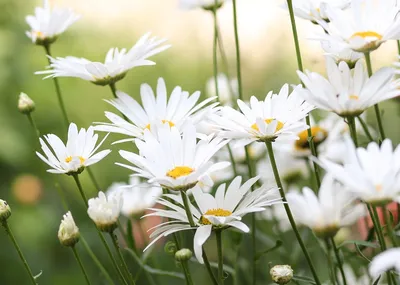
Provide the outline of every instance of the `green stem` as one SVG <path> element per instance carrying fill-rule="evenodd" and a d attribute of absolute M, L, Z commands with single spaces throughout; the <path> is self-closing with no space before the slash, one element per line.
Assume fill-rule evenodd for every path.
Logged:
<path fill-rule="evenodd" d="M 348 118 L 347 116 L 347 121 L 350 131 L 351 136 L 353 141 L 355 145 L 355 147 L 358 147 L 358 142 L 356 129 L 355 118 L 354 116 L 349 116 Z"/>
<path fill-rule="evenodd" d="M 110 236 L 116 251 L 119 258 L 122 264 L 122 266 L 126 273 L 131 284 L 135 285 L 136 284 L 132 276 L 124 259 L 119 246 L 117 236 L 112 232 L 110 232 Z"/>
<path fill-rule="evenodd" d="M 218 273 L 219 285 L 223 285 L 224 283 L 223 261 L 222 242 L 222 230 L 217 230 L 215 231 L 216 235 L 216 237 L 218 256 Z"/>
<path fill-rule="evenodd" d="M 363 129 L 363 130 L 370 141 L 370 142 L 374 141 L 374 140 L 369 130 L 367 125 L 361 117 L 362 116 L 359 116 L 357 117 Z"/>
<path fill-rule="evenodd" d="M 272 142 L 267 141 L 266 144 L 270 160 L 274 175 L 282 200 L 286 212 L 292 228 L 296 236 L 298 242 L 301 248 L 309 266 L 315 281 L 316 285 L 322 285 L 319 279 L 315 268 L 313 264 L 310 256 L 298 230 L 297 226 L 295 222 L 291 211 L 286 199 L 285 193 L 283 188 L 277 167 L 272 146 Z"/>
<path fill-rule="evenodd" d="M 184 191 L 180 191 L 184 206 L 185 210 L 188 220 L 189 223 L 191 227 L 195 227 L 195 225 L 192 214 L 191 213 L 190 206 L 187 195 L 186 194 Z"/>
<path fill-rule="evenodd" d="M 379 216 L 376 207 L 371 205 L 370 207 L 372 208 L 372 213 L 370 208 L 369 210 L 375 229 L 377 233 L 378 237 L 381 247 L 381 251 L 385 251 L 387 248 L 386 243 L 379 220 Z"/>
<path fill-rule="evenodd" d="M 87 284 L 89 285 L 91 284 L 89 280 L 88 276 L 83 265 L 78 253 L 74 245 L 73 247 L 71 247 L 72 250 L 74 254 L 76 261 L 77 261 L 84 276 Z"/>
<path fill-rule="evenodd" d="M 209 275 L 213 285 L 218 285 L 218 282 L 213 273 L 212 270 L 211 266 L 206 253 L 205 250 L 204 246 L 202 249 L 203 253 L 202 255 L 206 269 Z"/>
<path fill-rule="evenodd" d="M 238 32 L 237 13 L 236 0 L 232 0 L 233 8 L 234 29 L 235 38 L 236 56 L 237 79 L 238 81 L 238 95 L 240 100 L 243 100 L 242 78 L 241 75 L 241 65 L 240 52 L 240 48 Z"/>
<path fill-rule="evenodd" d="M 212 10 L 214 22 L 214 30 L 213 49 L 213 64 L 214 80 L 216 95 L 219 101 L 218 77 L 218 69 L 217 54 L 218 38 L 218 34 L 217 15 L 217 3 L 215 3 L 214 7 Z"/>
<path fill-rule="evenodd" d="M 21 250 L 6 220 L 4 220 L 3 222 L 2 220 L 2 225 L 4 228 L 7 234 L 11 240 L 25 268 L 29 275 L 31 283 L 35 285 L 37 284 L 34 276 L 33 275 L 31 270 Z"/>
<path fill-rule="evenodd" d="M 188 263 L 187 261 L 182 261 L 181 263 L 184 273 L 186 281 L 186 284 L 188 285 L 192 285 L 194 284 L 191 276 L 189 268 Z"/>
<path fill-rule="evenodd" d="M 340 257 L 340 253 L 339 250 L 336 245 L 335 241 L 333 237 L 331 237 L 331 243 L 333 247 L 335 255 L 338 265 L 340 272 L 342 277 L 343 285 L 347 285 L 347 282 L 345 274 L 343 267 L 343 265 L 342 261 Z"/>
<path fill-rule="evenodd" d="M 381 208 L 384 214 L 384 217 L 388 234 L 388 235 L 390 238 L 393 246 L 395 247 L 399 246 L 398 245 L 396 238 L 396 235 L 393 229 L 392 222 L 389 215 L 389 211 L 386 206 Z"/>
<path fill-rule="evenodd" d="M 29 121 L 31 125 L 34 130 L 38 140 L 39 140 L 40 136 L 40 132 L 30 112 L 29 114 L 28 112 L 27 116 Z"/>
<path fill-rule="evenodd" d="M 374 107 L 375 113 L 377 120 L 379 130 L 380 134 L 380 140 L 382 141 L 386 138 L 383 126 L 380 110 L 378 104 L 375 104 Z M 364 52 L 367 68 L 369 77 L 373 76 L 372 75 L 372 67 L 370 55 L 370 52 L 366 52 L 365 54 Z"/>
<path fill-rule="evenodd" d="M 68 128 L 69 124 L 70 121 L 69 121 L 68 117 L 64 103 L 62 96 L 61 91 L 57 77 L 53 77 L 53 81 L 55 86 L 57 96 L 60 107 L 62 111 L 64 122 L 67 128 Z M 44 45 L 45 50 L 47 55 L 50 56 L 51 56 L 50 45 Z M 49 62 L 50 65 L 51 63 L 51 62 L 50 58 L 48 58 Z"/>
<path fill-rule="evenodd" d="M 116 87 L 115 83 L 110 83 L 109 85 L 111 90 L 114 97 L 114 98 L 118 98 L 116 92 Z"/>
<path fill-rule="evenodd" d="M 327 252 L 327 258 L 329 269 L 329 274 L 330 280 L 332 284 L 333 285 L 338 284 L 335 272 L 334 264 L 333 263 L 331 253 L 331 246 L 328 239 L 325 239 L 325 243 Z"/>

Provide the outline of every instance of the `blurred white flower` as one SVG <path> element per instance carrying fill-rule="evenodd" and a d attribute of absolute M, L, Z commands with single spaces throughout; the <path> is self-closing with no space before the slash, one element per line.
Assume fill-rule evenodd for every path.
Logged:
<path fill-rule="evenodd" d="M 355 67 L 352 71 L 345 62 L 341 62 L 337 65 L 332 58 L 326 58 L 326 67 L 328 76 L 328 80 L 318 73 L 307 71 L 304 73 L 298 71 L 299 76 L 306 88 L 299 89 L 299 95 L 311 104 L 313 104 L 318 108 L 333 112 L 343 117 L 350 116 L 358 116 L 368 108 L 382 101 L 398 96 L 400 93 L 399 89 L 400 83 L 398 80 L 394 81 L 394 72 L 392 68 L 382 68 L 376 72 L 369 78 L 362 61 L 357 62 Z"/>
<path fill-rule="evenodd" d="M 352 0 L 350 8 L 346 12 L 336 7 L 327 6 L 326 11 L 329 22 L 317 21 L 328 33 L 319 35 L 319 40 L 332 42 L 345 48 L 350 48 L 355 51 L 362 52 L 369 52 L 375 50 L 384 42 L 388 40 L 396 40 L 400 39 L 400 19 L 398 15 L 400 7 L 396 0 L 386 0 L 382 1 L 370 0 Z"/>
<path fill-rule="evenodd" d="M 179 7 L 183 9 L 189 9 L 202 8 L 207 10 L 211 10 L 215 8 L 214 7 L 218 8 L 221 7 L 226 0 L 179 0 Z"/>
<path fill-rule="evenodd" d="M 400 248 L 391 248 L 379 254 L 373 258 L 369 266 L 369 273 L 372 277 L 376 279 L 377 278 L 382 274 L 387 271 L 393 269 L 399 274 L 400 274 Z"/>
<path fill-rule="evenodd" d="M 21 92 L 19 96 L 18 103 L 18 109 L 21 113 L 25 114 L 29 114 L 35 110 L 35 104 L 33 100 L 26 94 L 22 92 Z"/>
<path fill-rule="evenodd" d="M 318 237 L 333 237 L 341 227 L 350 226 L 366 213 L 363 205 L 354 203 L 356 199 L 355 195 L 335 180 L 331 175 L 326 175 L 323 180 L 317 196 L 309 187 L 303 187 L 303 193 L 291 192 L 287 194 L 287 200 L 292 211 L 295 219 L 298 223 L 311 228 Z"/>
<path fill-rule="evenodd" d="M 380 146 L 374 142 L 369 143 L 366 149 L 360 147 L 356 149 L 352 141 L 347 138 L 346 143 L 347 152 L 344 154 L 347 158 L 342 166 L 325 158 L 320 158 L 322 167 L 339 181 L 349 188 L 349 190 L 355 194 L 357 198 L 374 205 L 381 205 L 393 201 L 400 201 L 400 146 L 393 150 L 392 142 L 388 139 L 384 140 Z"/>
<path fill-rule="evenodd" d="M 26 35 L 31 39 L 33 43 L 40 45 L 49 45 L 57 39 L 57 36 L 64 32 L 66 29 L 80 18 L 80 16 L 74 13 L 72 9 L 52 8 L 49 0 L 43 0 L 43 7 L 35 7 L 35 15 L 29 15 L 26 17 L 26 21 L 32 30 L 26 32 Z"/>
<path fill-rule="evenodd" d="M 217 77 L 218 93 L 219 97 L 218 100 L 222 105 L 231 106 L 238 96 L 238 83 L 237 79 L 229 79 L 224 73 L 219 73 Z M 216 88 L 215 83 L 215 77 L 211 77 L 206 84 L 206 96 L 211 97 L 217 96 Z"/>
<path fill-rule="evenodd" d="M 290 265 L 274 265 L 270 270 L 270 274 L 273 281 L 277 284 L 283 285 L 291 282 L 291 281 L 293 277 L 293 270 Z"/>
<path fill-rule="evenodd" d="M 350 68 L 353 68 L 358 60 L 364 57 L 364 53 L 357 52 L 349 48 L 341 46 L 335 42 L 329 41 L 321 41 L 321 46 L 326 53 L 326 55 L 334 59 L 337 64 L 338 64 L 342 61 L 346 62 Z"/>
<path fill-rule="evenodd" d="M 132 170 L 136 173 L 135 175 L 148 179 L 148 184 L 160 185 L 165 188 L 172 190 L 186 191 L 194 186 L 200 181 L 206 185 L 212 185 L 213 182 L 209 175 L 215 171 L 229 166 L 229 162 L 221 162 L 212 164 L 210 160 L 219 149 L 225 145 L 228 141 L 218 138 L 209 137 L 205 140 L 196 141 L 196 130 L 194 125 L 188 125 L 183 129 L 182 136 L 179 130 L 175 126 L 171 127 L 167 124 L 157 126 L 157 135 L 152 134 L 149 130 L 145 129 L 143 141 L 139 139 L 134 140 L 139 151 L 139 155 L 134 153 L 122 150 L 119 152 L 122 157 L 134 165 L 133 166 L 117 163 L 119 165 Z"/>
<path fill-rule="evenodd" d="M 82 172 L 84 168 L 100 161 L 112 151 L 110 150 L 105 150 L 101 151 L 96 154 L 95 153 L 99 148 L 107 137 L 107 136 L 96 146 L 98 139 L 98 135 L 94 133 L 93 127 L 90 127 L 86 130 L 82 127 L 78 133 L 77 125 L 71 122 L 68 132 L 68 139 L 66 145 L 64 144 L 60 138 L 53 134 L 49 134 L 44 137 L 47 142 L 52 149 L 50 149 L 42 138 L 40 138 L 41 147 L 46 157 L 41 154 L 42 153 L 36 152 L 37 156 L 52 168 L 47 172 L 59 174 L 74 174 Z"/>
<path fill-rule="evenodd" d="M 48 70 L 35 72 L 35 74 L 43 74 L 47 75 L 44 79 L 56 77 L 74 77 L 89 81 L 97 85 L 106 85 L 114 83 L 124 78 L 126 74 L 129 70 L 139 66 L 155 65 L 155 62 L 146 59 L 169 48 L 170 45 L 159 46 L 167 40 L 165 39 L 158 39 L 155 37 L 150 38 L 150 33 L 147 33 L 139 39 L 137 43 L 128 51 L 125 49 L 111 48 L 106 55 L 104 63 L 98 62 L 93 62 L 85 58 L 80 58 L 69 56 L 64 58 L 60 57 L 55 58 L 49 57 L 51 62 Z"/>
<path fill-rule="evenodd" d="M 113 232 L 117 225 L 117 221 L 119 217 L 122 204 L 122 199 L 121 195 L 113 195 L 107 198 L 105 194 L 100 191 L 97 197 L 89 199 L 88 204 L 88 208 L 87 212 L 89 216 L 93 221 L 97 227 L 100 231 L 109 232 Z"/>
<path fill-rule="evenodd" d="M 125 139 L 120 142 L 132 141 L 137 137 L 141 138 L 144 134 L 144 130 L 149 130 L 155 134 L 155 125 L 160 123 L 167 124 L 171 127 L 176 126 L 180 131 L 190 119 L 192 123 L 197 124 L 205 118 L 210 112 L 214 112 L 214 108 L 219 103 L 214 103 L 204 107 L 216 97 L 209 98 L 196 105 L 201 93 L 197 91 L 190 95 L 179 86 L 174 88 L 169 98 L 167 98 L 167 91 L 165 81 L 160 77 L 157 84 L 156 95 L 148 84 L 142 84 L 140 90 L 143 107 L 134 99 L 123 92 L 117 91 L 117 98 L 105 101 L 113 106 L 125 116 L 129 121 L 111 112 L 105 112 L 105 115 L 112 123 L 102 123 L 94 128 L 96 130 L 123 134 L 132 137 L 131 139 Z"/>
<path fill-rule="evenodd" d="M 344 272 L 346 277 L 347 284 L 367 285 L 370 285 L 371 283 L 370 279 L 365 269 L 363 268 L 362 267 L 361 274 L 362 272 L 361 276 L 358 277 L 355 273 L 353 269 L 348 264 L 344 264 L 343 267 Z M 342 277 L 340 273 L 337 274 L 337 276 L 338 280 L 342 280 Z"/>
<path fill-rule="evenodd" d="M 299 87 L 289 94 L 289 87 L 286 83 L 281 89 L 279 94 L 273 94 L 273 91 L 269 92 L 264 101 L 259 101 L 256 97 L 252 96 L 250 100 L 250 107 L 241 100 L 237 100 L 240 112 L 230 107 L 223 107 L 219 114 L 211 117 L 215 125 L 221 129 L 219 135 L 226 138 L 235 139 L 235 147 L 243 146 L 255 141 L 284 141 L 293 140 L 298 138 L 297 133 L 308 128 L 303 121 L 304 117 L 314 108 L 296 94 Z"/>
<path fill-rule="evenodd" d="M 239 175 L 231 183 L 226 190 L 226 184 L 220 185 L 216 192 L 215 197 L 207 193 L 205 193 L 197 186 L 191 190 L 198 208 L 190 205 L 193 219 L 196 231 L 194 238 L 194 250 L 196 257 L 200 263 L 203 263 L 202 252 L 202 246 L 210 236 L 213 229 L 224 229 L 229 227 L 233 227 L 245 232 L 249 232 L 249 228 L 241 220 L 244 215 L 251 213 L 264 211 L 266 207 L 270 206 L 277 203 L 281 203 L 281 199 L 271 199 L 271 197 L 277 189 L 269 189 L 262 187 L 251 192 L 251 186 L 258 180 L 258 176 L 253 178 L 241 185 L 242 179 Z M 145 216 L 153 216 L 166 217 L 171 218 L 173 222 L 165 222 L 156 226 L 150 237 L 154 238 L 145 250 L 162 237 L 180 231 L 192 229 L 190 225 L 180 196 L 171 194 L 163 196 L 173 200 L 176 204 L 170 202 L 163 198 L 158 201 L 169 209 L 153 209 L 154 212 Z"/>
<path fill-rule="evenodd" d="M 65 246 L 73 246 L 78 242 L 80 237 L 79 228 L 77 227 L 70 211 L 68 211 L 64 216 L 63 214 L 63 218 L 59 227 L 58 236 L 60 243 Z"/>
<path fill-rule="evenodd" d="M 277 232 L 285 232 L 291 230 L 292 228 L 285 209 L 283 204 L 276 204 L 269 207 L 264 211 L 259 213 L 258 218 L 259 219 L 263 220 L 267 220 L 273 223 L 274 229 L 277 228 Z M 295 191 L 290 189 L 289 189 L 289 191 Z M 278 193 L 277 197 L 280 197 Z"/>
<path fill-rule="evenodd" d="M 331 6 L 340 9 L 344 9 L 349 6 L 350 0 L 294 0 L 292 2 L 293 8 L 295 15 L 306 20 L 309 20 L 315 23 L 319 20 L 324 20 L 324 21 L 328 20 L 326 13 L 327 6 Z M 287 1 L 284 5 L 287 10 Z"/>
<path fill-rule="evenodd" d="M 148 186 L 141 184 L 139 178 L 134 176 L 130 177 L 129 184 L 125 183 L 114 183 L 106 190 L 107 198 L 116 195 L 120 195 L 122 198 L 122 202 L 121 213 L 128 218 L 138 214 L 142 214 L 146 209 L 153 207 L 158 199 L 162 193 L 162 188 L 155 186 Z"/>

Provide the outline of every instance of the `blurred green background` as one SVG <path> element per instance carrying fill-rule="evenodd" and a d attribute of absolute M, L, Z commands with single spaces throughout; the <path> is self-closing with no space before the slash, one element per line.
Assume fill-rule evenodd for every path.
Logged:
<path fill-rule="evenodd" d="M 41 1 L 22 1 L 0 0 L 0 194 L 0 198 L 8 201 L 13 211 L 9 223 L 34 273 L 43 272 L 38 284 L 85 284 L 70 249 L 61 246 L 57 238 L 57 232 L 62 215 L 66 212 L 55 184 L 60 185 L 82 234 L 114 278 L 115 274 L 97 235 L 87 215 L 72 178 L 66 176 L 47 174 L 46 167 L 34 154 L 40 147 L 27 118 L 17 111 L 18 94 L 22 91 L 28 94 L 36 103 L 36 110 L 33 115 L 42 134 L 53 133 L 65 139 L 66 135 L 52 80 L 43 80 L 33 72 L 44 69 L 47 64 L 43 48 L 33 45 L 25 35 L 25 31 L 28 27 L 24 19 Z M 117 84 L 118 88 L 137 98 L 140 84 L 146 82 L 155 88 L 157 77 L 164 77 L 169 90 L 178 85 L 191 92 L 204 89 L 205 83 L 212 75 L 212 18 L 203 11 L 187 12 L 178 10 L 176 1 L 137 1 L 137 7 L 119 16 L 120 10 L 114 11 L 113 17 L 107 18 L 108 14 L 93 16 L 94 11 L 79 1 L 72 1 L 73 5 L 87 14 L 52 45 L 53 56 L 80 56 L 103 62 L 107 50 L 112 47 L 129 47 L 145 32 L 152 30 L 154 35 L 169 38 L 173 48 L 154 57 L 158 65 L 151 67 L 141 67 L 130 71 L 125 79 Z M 239 4 L 239 13 L 243 12 L 239 21 L 241 25 L 244 87 L 246 97 L 252 95 L 263 96 L 270 90 L 277 90 L 285 82 L 298 83 L 295 73 L 296 63 L 286 12 L 279 8 L 280 1 L 262 1 L 250 0 Z M 94 122 L 106 121 L 103 112 L 114 109 L 102 100 L 113 97 L 108 87 L 100 87 L 79 79 L 61 77 L 60 84 L 70 119 L 80 127 L 86 128 Z M 4 232 L 0 230 L 0 285 L 20 285 L 28 284 L 27 276 L 14 248 Z M 113 134 L 103 146 L 113 150 L 112 154 L 92 168 L 103 191 L 113 182 L 128 180 L 129 171 L 113 164 L 121 160 L 117 154 L 118 149 L 130 149 L 130 145 L 109 145 L 117 138 Z M 260 284 L 270 284 L 268 264 L 291 263 L 299 274 L 309 275 L 303 260 L 299 258 L 298 249 L 291 251 L 293 236 L 287 234 L 285 248 L 261 258 L 258 264 Z M 235 74 L 235 63 L 231 19 L 231 5 L 227 4 L 221 11 L 221 25 L 229 61 L 229 74 Z M 305 66 L 310 69 L 323 71 L 323 57 L 314 44 L 306 41 L 307 31 L 315 27 L 300 23 L 300 33 L 304 46 Z M 393 100 L 383 104 L 385 128 L 390 137 L 397 143 L 400 138 L 398 127 L 398 103 Z M 160 244 L 151 254 L 150 265 L 165 270 L 180 271 L 172 256 L 166 253 Z M 107 284 L 80 242 L 78 248 L 93 284 Z M 384 51 L 374 54 L 374 61 L 382 65 L 395 61 L 395 44 L 388 44 Z M 276 238 L 268 235 L 270 224 L 262 222 L 265 235 L 259 236 L 259 248 L 264 249 L 274 245 Z M 191 263 L 196 284 L 210 284 L 203 268 Z M 250 265 L 244 260 L 236 264 L 242 269 L 238 284 L 247 284 L 250 277 Z M 81 177 L 84 189 L 91 198 L 97 193 L 85 170 Z M 100 1 L 95 8 L 105 10 L 127 4 L 122 0 Z M 250 239 L 246 236 L 238 254 L 244 257 L 250 257 Z M 185 284 L 182 280 L 166 277 L 154 277 L 158 284 Z M 233 261 L 238 251 L 233 245 L 234 250 L 226 251 L 226 263 L 233 267 Z M 225 235 L 225 245 L 236 243 L 241 236 L 234 233 Z M 319 247 L 311 237 L 309 244 L 312 254 L 322 258 Z M 210 258 L 215 261 L 216 253 L 212 239 L 206 244 Z M 129 266 L 136 272 L 139 266 L 126 254 Z M 317 265 L 319 271 L 326 275 L 326 269 L 324 263 Z M 369 123 L 374 126 L 375 118 L 369 115 Z M 138 284 L 148 284 L 145 278 L 140 278 Z M 276 14 L 271 22 L 263 18 Z M 226 284 L 232 284 L 232 278 L 228 277 Z M 268 9 L 268 13 L 263 16 L 262 9 Z M 102 19 L 101 24 L 96 25 L 96 19 Z M 167 14 L 174 10 L 173 17 Z M 68 0 L 61 3 L 68 6 Z"/>

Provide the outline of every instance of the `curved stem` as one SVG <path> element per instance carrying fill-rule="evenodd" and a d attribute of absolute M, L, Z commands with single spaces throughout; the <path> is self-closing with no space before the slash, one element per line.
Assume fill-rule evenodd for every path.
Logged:
<path fill-rule="evenodd" d="M 348 124 L 350 131 L 351 136 L 353 141 L 355 145 L 355 147 L 358 147 L 358 142 L 356 129 L 355 118 L 352 116 L 348 116 L 350 117 L 347 117 Z"/>
<path fill-rule="evenodd" d="M 363 129 L 363 130 L 370 141 L 370 142 L 374 141 L 374 140 L 369 130 L 367 125 L 361 117 L 362 116 L 359 116 L 357 117 Z"/>
<path fill-rule="evenodd" d="M 331 237 L 331 243 L 334 250 L 335 255 L 338 265 L 340 272 L 342 277 L 343 285 L 347 285 L 347 282 L 345 274 L 343 267 L 343 265 L 342 261 L 340 257 L 340 253 L 339 250 L 336 245 L 335 241 L 333 237 Z"/>
<path fill-rule="evenodd" d="M 379 130 L 380 134 L 380 140 L 382 141 L 386 138 L 383 126 L 380 110 L 378 104 L 375 104 L 374 107 L 375 113 L 377 120 Z M 367 68 L 369 77 L 373 76 L 372 75 L 372 67 L 370 55 L 370 52 L 366 52 L 365 54 L 364 52 Z"/>
<path fill-rule="evenodd" d="M 271 164 L 276 182 L 277 185 L 284 204 L 283 204 L 289 220 L 298 242 L 301 248 L 309 266 L 315 281 L 316 285 L 322 285 L 319 279 L 315 268 L 313 264 L 310 256 L 298 230 L 297 226 L 295 222 L 291 211 L 286 199 L 285 193 L 283 188 L 277 167 L 271 142 L 266 142 L 266 144 Z"/>
<path fill-rule="evenodd" d="M 124 269 L 129 279 L 131 284 L 135 285 L 135 282 L 132 276 L 124 259 L 119 246 L 117 236 L 112 232 L 110 232 L 110 236 L 116 251 L 119 258 L 122 264 L 123 269 Z"/>
<path fill-rule="evenodd" d="M 243 100 L 242 78 L 241 75 L 241 67 L 240 50 L 240 46 L 238 32 L 237 13 L 236 0 L 232 0 L 233 8 L 234 31 L 235 37 L 236 57 L 237 81 L 238 79 L 238 93 L 239 99 Z"/>
<path fill-rule="evenodd" d="M 116 92 L 116 87 L 115 83 L 110 83 L 109 85 L 111 90 L 114 97 L 114 98 L 118 98 Z"/>
<path fill-rule="evenodd" d="M 191 276 L 189 268 L 188 263 L 187 261 L 182 261 L 181 263 L 184 273 L 186 281 L 186 284 L 189 285 L 193 285 L 193 281 Z"/>
<path fill-rule="evenodd" d="M 219 284 L 222 285 L 224 284 L 224 280 L 223 263 L 222 242 L 222 230 L 217 230 L 215 231 L 216 235 L 216 239 L 218 255 L 218 274 Z"/>
<path fill-rule="evenodd" d="M 81 260 L 77 251 L 74 245 L 73 247 L 71 247 L 72 250 L 74 254 L 76 261 L 77 261 L 84 276 L 87 284 L 89 285 L 91 284 L 87 274 Z"/>
<path fill-rule="evenodd" d="M 62 96 L 61 91 L 57 77 L 53 77 L 53 80 L 55 87 L 58 100 L 63 116 L 64 122 L 67 128 L 68 128 L 69 124 L 69 121 L 67 113 Z M 51 56 L 50 45 L 44 45 L 45 50 L 47 55 L 50 56 Z M 51 64 L 51 62 L 50 58 L 48 58 L 49 64 Z"/>
<path fill-rule="evenodd" d="M 186 194 L 184 191 L 180 191 L 184 206 L 185 210 L 189 223 L 191 227 L 194 227 L 195 225 L 192 214 L 190 208 L 190 206 L 187 195 Z"/>
<path fill-rule="evenodd" d="M 7 234 L 11 240 L 25 268 L 29 275 L 31 283 L 35 285 L 37 284 L 34 276 L 33 275 L 31 270 L 21 250 L 7 222 L 8 221 L 2 221 L 2 225 L 4 228 Z"/>
<path fill-rule="evenodd" d="M 331 253 L 331 246 L 328 239 L 325 239 L 325 243 L 327 252 L 327 259 L 329 267 L 329 274 L 330 280 L 332 284 L 333 285 L 338 284 L 335 272 L 334 264 L 333 263 Z"/>
<path fill-rule="evenodd" d="M 37 138 L 39 141 L 40 136 L 40 132 L 30 112 L 29 114 L 28 112 L 27 116 L 30 123 L 35 132 Z"/>

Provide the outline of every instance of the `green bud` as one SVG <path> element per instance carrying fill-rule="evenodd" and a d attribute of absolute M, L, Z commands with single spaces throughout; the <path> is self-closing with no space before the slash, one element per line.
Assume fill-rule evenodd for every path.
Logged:
<path fill-rule="evenodd" d="M 25 114 L 29 114 L 35 110 L 35 104 L 31 98 L 26 94 L 22 92 L 21 92 L 19 96 L 18 105 L 18 109 L 21 113 Z"/>
<path fill-rule="evenodd" d="M 271 268 L 270 273 L 272 279 L 276 284 L 283 285 L 288 283 L 292 280 L 293 276 L 293 271 L 290 265 L 275 265 L 275 266 Z"/>
<path fill-rule="evenodd" d="M 7 220 L 11 215 L 11 209 L 7 202 L 3 200 L 0 199 L 0 222 L 3 222 Z"/>
<path fill-rule="evenodd" d="M 175 259 L 180 262 L 189 261 L 192 256 L 193 255 L 191 250 L 184 248 L 180 250 L 178 250 L 175 254 Z"/>

